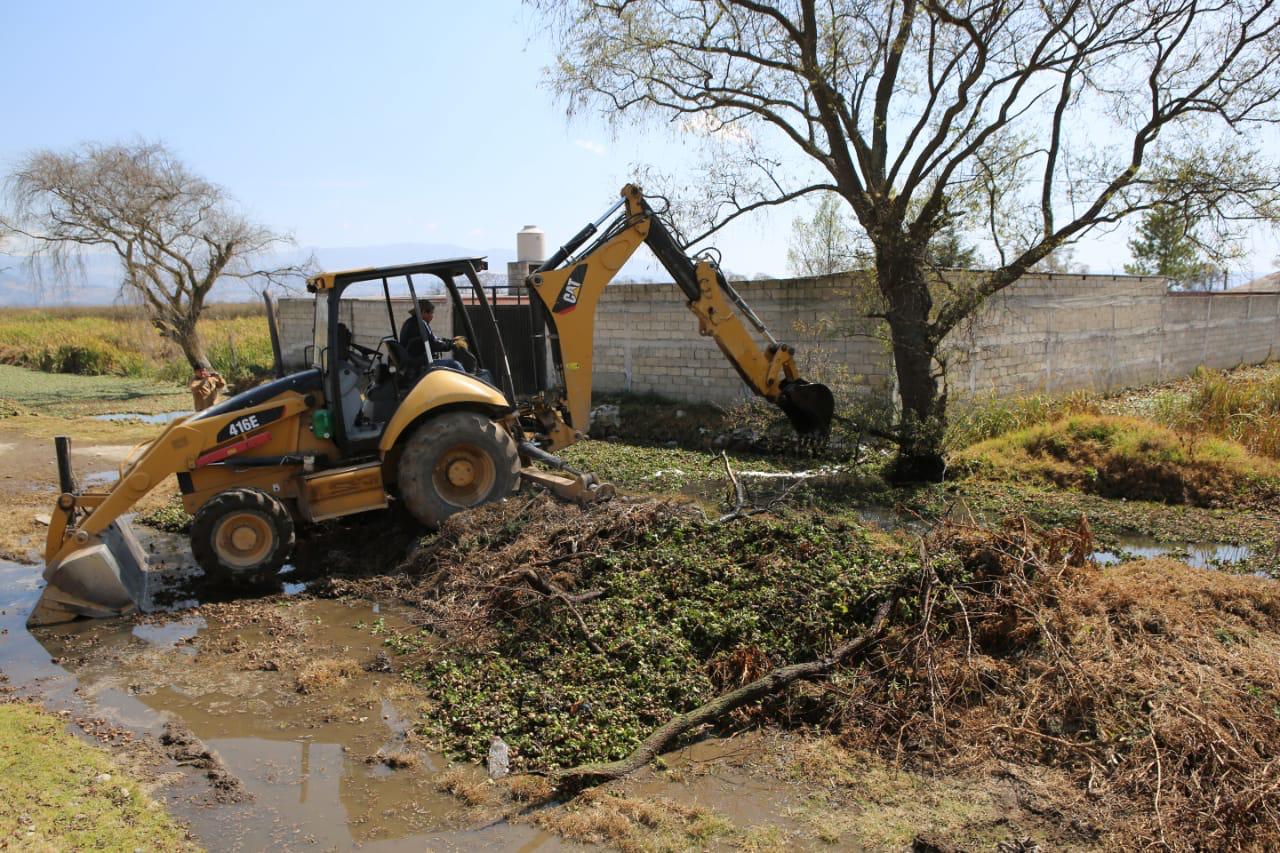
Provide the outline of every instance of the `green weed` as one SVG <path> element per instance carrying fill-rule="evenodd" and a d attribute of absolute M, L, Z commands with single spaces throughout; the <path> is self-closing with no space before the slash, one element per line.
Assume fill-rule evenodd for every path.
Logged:
<path fill-rule="evenodd" d="M 1187 436 L 1148 421 L 1133 418 L 1081 414 L 1015 431 L 974 445 L 956 455 L 955 462 L 960 469 L 997 477 L 1031 477 L 1109 497 L 1212 506 L 1240 498 L 1265 499 L 1276 495 L 1280 484 L 1280 463 L 1253 455 L 1239 444 L 1209 435 Z"/>
<path fill-rule="evenodd" d="M 117 412 L 150 413 L 191 409 L 191 396 L 184 387 L 147 378 L 112 376 L 85 376 L 66 374 L 48 374 L 0 363 L 0 397 L 7 401 L 0 407 L 8 418 L 25 410 L 61 416 L 75 416 Z"/>
<path fill-rule="evenodd" d="M 194 850 L 168 815 L 144 793 L 139 784 L 121 773 L 111 762 L 107 754 L 84 743 L 67 732 L 63 721 L 33 706 L 19 703 L 0 704 L 0 775 L 4 780 L 4 796 L 0 798 L 0 847 L 8 849 L 47 850 L 73 849 L 148 850 Z"/>
<path fill-rule="evenodd" d="M 51 310 L 7 309 L 0 312 L 0 364 L 14 365 L 51 373 L 97 376 L 143 377 L 166 382 L 184 382 L 191 371 L 177 347 L 159 334 L 140 312 L 123 309 L 101 310 L 67 309 Z M 240 310 L 240 306 L 217 306 L 207 312 L 200 326 L 212 365 L 232 384 L 267 374 L 273 364 L 268 330 L 263 315 Z"/>
<path fill-rule="evenodd" d="M 1064 396 L 1041 394 L 1012 397 L 991 396 L 958 402 L 950 414 L 945 441 L 949 448 L 958 450 L 1012 431 L 1058 420 L 1069 415 L 1101 413 L 1097 396 L 1084 392 L 1075 392 Z"/>
<path fill-rule="evenodd" d="M 459 650 L 409 669 L 427 703 L 422 732 L 457 755 L 482 756 L 496 731 L 514 748 L 521 768 L 557 766 L 622 757 L 656 726 L 718 693 L 716 661 L 736 657 L 763 665 L 812 659 L 861 628 L 880 590 L 914 567 L 915 557 L 855 522 L 801 515 L 784 519 L 753 518 L 719 528 L 680 515 L 669 515 L 628 537 L 628 544 L 585 558 L 575 580 L 577 589 L 603 589 L 603 597 L 580 611 L 602 648 L 598 653 L 582 640 L 582 628 L 569 608 L 550 605 L 536 615 L 513 612 L 494 628 L 494 646 L 468 652 Z M 521 536 L 526 520 L 518 517 L 508 530 L 487 525 L 482 541 L 466 540 L 470 559 L 485 561 L 485 548 L 499 551 Z"/>

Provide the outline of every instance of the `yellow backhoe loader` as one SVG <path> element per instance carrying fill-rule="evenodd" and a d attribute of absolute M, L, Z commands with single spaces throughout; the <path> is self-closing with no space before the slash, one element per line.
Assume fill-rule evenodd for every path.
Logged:
<path fill-rule="evenodd" d="M 543 485 L 565 499 L 589 501 L 609 496 L 612 488 L 568 467 L 553 453 L 582 438 L 588 428 L 595 310 L 602 291 L 641 244 L 648 244 L 684 294 L 702 335 L 710 335 L 752 390 L 779 405 L 802 435 L 825 436 L 834 410 L 830 390 L 799 378 L 790 348 L 778 342 L 737 294 L 710 258 L 690 259 L 635 185 L 626 186 L 619 201 L 554 254 L 526 281 L 556 372 L 536 393 L 518 400 L 504 343 L 477 274 L 488 267 L 481 257 L 315 275 L 307 284 L 315 299 L 314 338 L 305 355 L 309 367 L 231 397 L 212 408 L 175 421 L 123 462 L 118 480 L 104 491 L 80 490 L 71 467 L 69 438 L 55 439 L 61 493 L 47 533 L 44 594 L 29 619 L 31 625 L 124 614 L 147 597 L 149 574 L 143 552 L 125 517 L 138 500 L 174 475 L 192 519 L 190 534 L 192 553 L 206 575 L 223 582 L 259 578 L 276 573 L 293 547 L 296 526 L 386 507 L 393 496 L 422 524 L 433 529 L 453 513 L 507 496 L 524 479 Z M 498 340 L 490 365 L 463 347 L 456 362 L 433 362 L 428 349 L 416 354 L 402 345 L 392 307 L 391 282 L 418 301 L 414 276 L 439 279 L 469 340 L 477 339 L 467 307 L 480 307 Z M 342 295 L 360 284 L 380 287 L 389 325 L 388 334 L 365 340 L 351 330 L 352 301 Z M 464 303 L 457 280 L 470 284 L 470 306 Z M 417 340 L 431 340 L 426 324 L 419 326 Z M 283 363 L 273 325 L 277 365 Z"/>

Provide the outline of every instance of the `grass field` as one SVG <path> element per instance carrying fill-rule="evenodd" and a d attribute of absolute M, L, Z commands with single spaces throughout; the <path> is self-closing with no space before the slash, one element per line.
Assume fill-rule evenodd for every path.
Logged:
<path fill-rule="evenodd" d="M 107 754 L 83 743 L 68 733 L 62 720 L 34 706 L 20 703 L 0 704 L 0 775 L 4 780 L 4 796 L 0 798 L 0 848 L 31 850 L 95 849 L 118 850 L 195 850 L 172 819 L 133 781 L 114 766 Z"/>
<path fill-rule="evenodd" d="M 44 372 L 98 376 L 123 376 L 173 382 L 185 381 L 191 370 L 176 345 L 161 337 L 140 311 L 121 308 L 69 308 L 61 309 L 0 309 L 0 363 L 30 368 Z M 272 358 L 268 329 L 260 306 L 232 304 L 209 306 L 200 325 L 212 365 L 232 384 L 267 374 L 271 370 Z"/>
<path fill-rule="evenodd" d="M 62 417 L 71 417 L 122 412 L 146 414 L 191 409 L 191 397 L 184 385 L 173 381 L 166 382 L 144 377 L 110 376 L 90 376 L 66 374 L 47 374 L 16 366 L 0 364 L 0 399 L 14 404 L 8 408 Z"/>

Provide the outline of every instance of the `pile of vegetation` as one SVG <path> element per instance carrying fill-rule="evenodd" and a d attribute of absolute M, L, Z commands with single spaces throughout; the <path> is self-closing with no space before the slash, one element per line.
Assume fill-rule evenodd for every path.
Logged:
<path fill-rule="evenodd" d="M 1280 494 L 1280 467 L 1274 460 L 1258 457 L 1236 443 L 1208 434 L 1186 435 L 1142 419 L 1118 416 L 1074 415 L 1067 418 L 1014 431 L 969 447 L 953 457 L 958 467 L 996 477 L 1023 478 L 1030 477 L 1108 497 L 1215 506 L 1235 500 L 1266 500 Z"/>
<path fill-rule="evenodd" d="M 540 769 L 622 758 L 660 723 L 778 665 L 817 657 L 864 627 L 884 589 L 915 569 L 915 554 L 853 520 L 817 516 L 755 517 L 717 526 L 676 502 L 619 500 L 587 510 L 536 497 L 487 507 L 450 519 L 437 538 L 411 561 L 399 596 L 424 614 L 421 633 L 387 637 L 388 648 L 398 653 L 397 668 L 417 683 L 426 704 L 423 733 L 451 752 L 472 758 L 486 754 L 492 734 L 500 734 L 513 748 L 513 767 Z M 773 710 L 783 719 L 804 709 L 785 702 Z"/>
<path fill-rule="evenodd" d="M 999 531 L 951 528 L 932 546 L 941 555 L 930 583 L 880 645 L 880 664 L 846 676 L 832 687 L 847 699 L 843 706 L 845 743 L 933 766 L 982 765 L 994 759 L 1012 765 L 1040 764 L 1067 771 L 1074 782 L 1055 796 L 1081 824 L 1092 824 L 1106 847 L 1151 838 L 1174 848 L 1250 849 L 1272 846 L 1280 835 L 1280 788 L 1274 779 L 1280 747 L 1280 591 L 1272 581 L 1204 572 L 1173 561 L 1143 561 L 1103 572 L 1085 560 L 1092 544 L 1088 529 L 1036 531 L 1021 523 Z"/>
<path fill-rule="evenodd" d="M 140 311 L 120 308 L 81 308 L 57 309 L 6 309 L 0 312 L 0 364 L 9 364 L 52 373 L 141 377 L 170 382 L 186 381 L 191 371 L 179 348 L 159 334 Z M 273 363 L 269 335 L 261 307 L 251 304 L 229 304 L 209 306 L 199 324 L 213 367 L 234 384 L 269 374 Z"/>
<path fill-rule="evenodd" d="M 1270 580 L 1213 573 L 1168 560 L 1141 561 L 1102 571 L 1088 561 L 1095 544 L 1083 518 L 1074 529 L 1041 530 L 1022 520 L 994 530 L 945 523 L 912 544 L 889 538 L 851 518 L 810 512 L 709 522 L 684 503 L 624 499 L 585 509 L 527 497 L 456 516 L 394 576 L 329 581 L 331 593 L 392 592 L 422 616 L 420 629 L 396 632 L 378 624 L 393 667 L 412 683 L 422 702 L 419 733 L 459 757 L 482 761 L 494 734 L 510 743 L 515 771 L 549 771 L 626 758 L 649 735 L 696 708 L 797 662 L 816 661 L 865 631 L 888 598 L 897 597 L 885 634 L 871 651 L 818 681 L 798 682 L 716 720 L 723 729 L 763 723 L 817 725 L 837 734 L 844 745 L 927 771 L 1000 767 L 1056 781 L 1038 794 L 1072 817 L 1081 842 L 1122 845 L 1137 838 L 1198 839 L 1215 847 L 1249 847 L 1280 838 L 1280 790 L 1269 775 L 1280 762 L 1280 592 Z"/>

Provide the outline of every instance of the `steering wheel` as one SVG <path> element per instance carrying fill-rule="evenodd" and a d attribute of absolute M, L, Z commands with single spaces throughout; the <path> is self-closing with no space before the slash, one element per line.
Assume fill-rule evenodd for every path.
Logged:
<path fill-rule="evenodd" d="M 365 347 L 352 341 L 348 343 L 349 349 L 353 350 L 363 355 L 367 358 L 376 359 L 381 355 L 378 349 Z"/>

